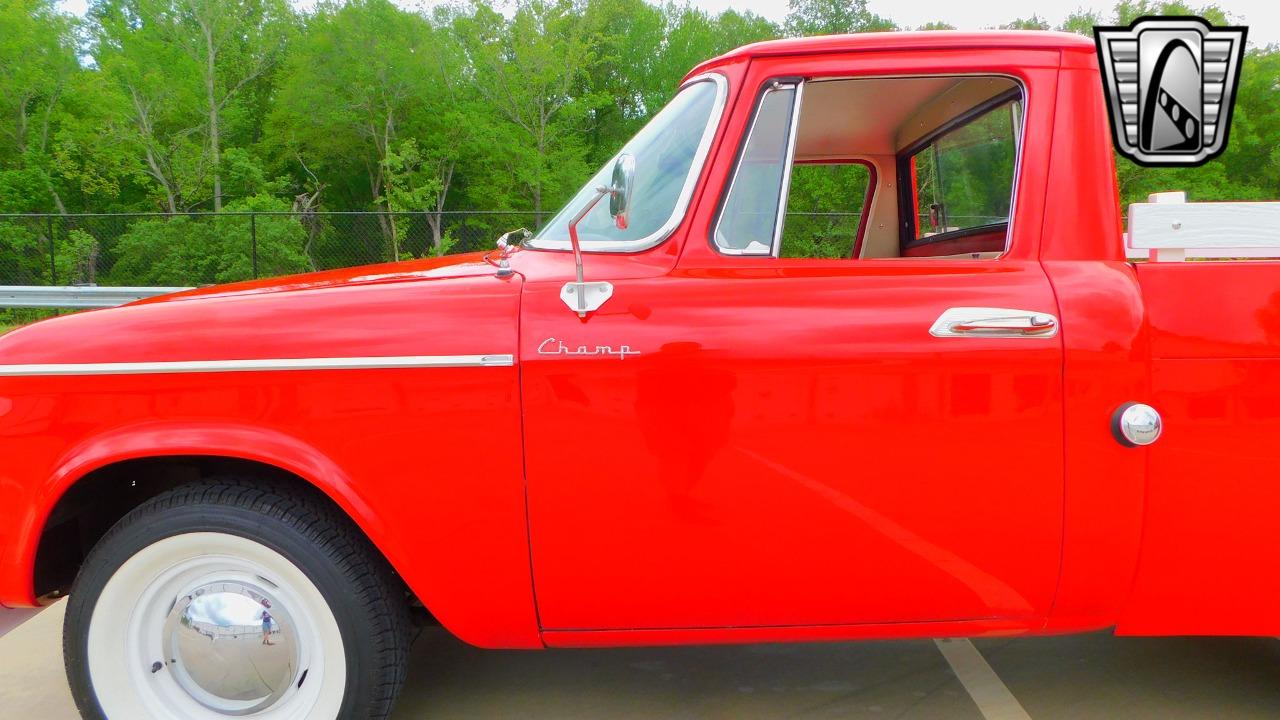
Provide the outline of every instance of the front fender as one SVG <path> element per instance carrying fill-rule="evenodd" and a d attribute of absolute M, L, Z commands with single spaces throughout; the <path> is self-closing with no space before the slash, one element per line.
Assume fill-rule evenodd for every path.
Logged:
<path fill-rule="evenodd" d="M 380 547 L 388 545 L 385 526 L 343 470 L 316 448 L 288 434 L 268 428 L 229 422 L 214 424 L 195 422 L 150 421 L 108 431 L 77 444 L 59 459 L 49 480 L 40 486 L 29 506 L 28 533 L 18 538 L 18 544 L 28 548 L 26 562 L 29 569 L 34 563 L 36 542 L 52 509 L 72 486 L 93 471 L 124 461 L 156 457 L 189 456 L 219 457 L 246 460 L 272 466 L 298 476 L 326 494 Z"/>
<path fill-rule="evenodd" d="M 32 488 L 28 501 L 5 503 L 12 515 L 0 530 L 0 534 L 11 534 L 0 546 L 5 556 L 0 561 L 0 597 L 10 605 L 23 606 L 36 604 L 31 582 L 40 536 L 54 507 L 67 491 L 92 472 L 128 460 L 180 456 L 220 457 L 255 462 L 291 473 L 320 490 L 347 514 L 361 529 L 447 629 L 472 644 L 491 647 L 541 647 L 534 618 L 520 610 L 533 605 L 517 602 L 510 604 L 466 596 L 476 593 L 488 595 L 491 580 L 476 576 L 487 566 L 480 558 L 473 570 L 447 578 L 440 575 L 441 568 L 424 567 L 424 556 L 431 556 L 430 545 L 415 548 L 399 534 L 393 516 L 369 498 L 339 465 L 313 445 L 277 430 L 240 423 L 160 422 L 150 421 L 111 430 L 78 443 L 59 458 L 48 480 Z M 442 540 L 435 545 L 465 557 L 466 547 Z M 517 588 L 528 591 L 524 576 L 517 578 Z M 521 554 L 521 571 L 528 565 Z M 510 557 L 504 549 L 496 554 Z"/>
<path fill-rule="evenodd" d="M 2 575 L 7 590 L 1 597 L 11 602 L 34 603 L 29 582 L 25 584 L 25 596 L 14 597 L 11 581 L 15 576 L 31 578 L 39 538 L 54 507 L 70 488 L 93 471 L 128 460 L 172 456 L 200 456 L 242 459 L 270 465 L 298 476 L 324 492 L 346 512 L 372 540 L 386 530 L 341 469 L 317 449 L 287 434 L 271 429 L 227 422 L 212 424 L 198 422 L 144 421 L 94 435 L 72 446 L 54 462 L 52 472 L 25 490 L 25 500 L 8 504 L 15 517 L 4 525 L 13 533 L 4 543 L 6 571 Z"/>
<path fill-rule="evenodd" d="M 465 363 L 368 366 L 368 359 L 515 356 L 520 279 L 474 276 L 436 280 L 401 279 L 364 285 L 315 287 L 133 306 L 39 323 L 0 341 L 0 489 L 0 604 L 31 605 L 34 559 L 44 523 L 60 497 L 89 472 L 127 459 L 183 455 L 238 458 L 281 468 L 316 486 L 352 517 L 436 618 L 464 641 L 487 647 L 541 647 L 532 593 L 520 434 L 519 370 L 516 364 Z M 71 374 L 21 375 L 43 363 L 89 364 Z M 258 363 L 248 371 L 191 370 L 190 365 L 243 361 Z M 297 370 L 295 359 L 354 359 L 352 364 Z M 123 363 L 138 374 L 103 373 Z"/>
<path fill-rule="evenodd" d="M 121 461 L 151 457 L 190 455 L 209 455 L 254 461 L 278 467 L 307 480 L 330 496 L 368 532 L 378 522 L 344 472 L 320 451 L 297 438 L 276 430 L 239 423 L 208 424 L 199 422 L 150 421 L 112 430 L 79 443 L 60 458 L 38 501 L 46 513 L 69 487 L 90 472 Z"/>

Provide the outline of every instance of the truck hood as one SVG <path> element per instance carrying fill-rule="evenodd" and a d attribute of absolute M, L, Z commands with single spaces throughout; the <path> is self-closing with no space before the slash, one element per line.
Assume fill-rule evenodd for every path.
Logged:
<path fill-rule="evenodd" d="M 418 280 L 492 275 L 495 269 L 483 260 L 484 253 L 471 253 L 433 258 L 351 267 L 294 275 L 208 286 L 136 301 L 135 305 L 327 288 Z"/>
<path fill-rule="evenodd" d="M 352 268 L 196 289 L 149 299 L 114 308 L 70 314 L 30 325 L 0 337 L 0 365 L 136 363 L 308 358 L 514 354 L 521 275 L 499 278 L 479 253 Z"/>

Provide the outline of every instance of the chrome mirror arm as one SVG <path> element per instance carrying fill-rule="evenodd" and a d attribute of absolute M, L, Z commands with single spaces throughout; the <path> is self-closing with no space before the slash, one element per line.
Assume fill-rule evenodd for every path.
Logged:
<path fill-rule="evenodd" d="M 565 283 L 561 292 L 562 299 L 570 309 L 575 311 L 580 318 L 585 318 L 588 313 L 597 309 L 612 296 L 613 287 L 610 283 L 602 281 L 588 283 L 584 281 L 584 273 L 582 255 L 577 228 L 579 223 L 598 203 L 602 198 L 618 191 L 610 186 L 601 186 L 596 189 L 595 197 L 568 223 L 568 230 L 575 263 L 575 282 Z"/>

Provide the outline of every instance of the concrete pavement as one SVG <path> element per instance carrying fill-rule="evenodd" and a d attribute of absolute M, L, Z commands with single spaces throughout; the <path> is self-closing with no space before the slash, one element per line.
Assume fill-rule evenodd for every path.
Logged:
<path fill-rule="evenodd" d="M 624 719 L 876 718 L 991 720 L 1028 717 L 1037 720 L 1252 718 L 1280 718 L 1280 640 L 1217 638 L 1119 639 L 1103 634 L 945 644 L 922 641 L 528 652 L 482 651 L 463 645 L 440 630 L 428 630 L 415 642 L 407 685 L 395 715 L 395 720 L 526 718 L 531 720 Z M 61 603 L 0 638 L 0 705 L 6 718 L 73 720 L 76 716 L 61 668 Z"/>

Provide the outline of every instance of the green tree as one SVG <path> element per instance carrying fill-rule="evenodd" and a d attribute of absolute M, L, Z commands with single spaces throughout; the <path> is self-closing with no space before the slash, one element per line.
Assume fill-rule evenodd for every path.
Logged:
<path fill-rule="evenodd" d="M 281 53 L 293 22 L 292 10 L 284 0 L 99 0 L 92 10 L 96 33 L 94 55 L 130 104 L 136 142 L 145 159 L 147 173 L 163 188 L 167 210 L 176 212 L 206 183 L 214 211 L 223 206 L 223 159 L 228 113 L 235 115 L 235 104 L 267 77 Z"/>
<path fill-rule="evenodd" d="M 419 149 L 415 140 L 411 138 L 400 142 L 397 148 L 388 152 L 384 162 L 386 178 L 386 193 L 387 205 L 393 213 L 426 212 L 437 205 L 442 194 L 442 188 L 447 179 L 446 174 L 442 170 L 442 164 L 450 163 L 451 159 L 425 156 Z M 402 258 L 399 229 L 394 214 L 390 216 L 392 249 L 392 257 Z M 431 248 L 437 256 L 447 251 L 445 240 L 439 233 L 439 226 L 435 225 Z"/>
<path fill-rule="evenodd" d="M 668 33 L 667 17 L 663 10 L 642 0 L 595 0 L 587 5 L 584 20 L 586 31 L 597 37 L 595 61 L 580 78 L 575 93 L 597 91 L 605 100 L 591 110 L 587 130 L 590 135 L 589 165 L 602 164 L 628 138 L 635 133 L 652 113 L 651 103 L 665 101 L 681 76 L 667 71 L 667 55 L 664 41 Z"/>
<path fill-rule="evenodd" d="M 1027 19 L 1016 19 L 1009 23 L 1000 26 L 1001 29 L 1016 30 L 1050 30 L 1051 26 L 1048 22 L 1034 14 Z"/>
<path fill-rule="evenodd" d="M 1114 10 L 1116 25 L 1126 25 L 1141 17 L 1151 15 L 1179 16 L 1196 15 L 1203 17 L 1212 24 L 1223 25 L 1229 23 L 1227 15 L 1219 6 L 1212 4 L 1196 7 L 1180 1 L 1164 2 L 1157 0 L 1119 0 Z"/>
<path fill-rule="evenodd" d="M 54 262 L 57 272 L 56 280 L 60 284 L 96 284 L 98 267 L 100 262 L 100 245 L 97 239 L 86 231 L 79 229 L 72 229 L 58 244 Z"/>
<path fill-rule="evenodd" d="M 591 146 L 588 158 L 589 166 L 596 167 L 604 163 L 658 110 L 668 102 L 677 90 L 681 79 L 694 67 L 703 61 L 746 44 L 780 37 L 780 27 L 757 15 L 729 10 L 715 16 L 686 5 L 668 4 L 659 8 L 640 0 L 595 0 L 588 5 L 587 16 L 590 32 L 597 34 L 597 55 L 586 81 L 605 101 L 594 109 L 590 120 Z"/>
<path fill-rule="evenodd" d="M 519 0 L 498 10 L 485 0 L 406 11 L 389 0 L 326 0 L 300 16 L 286 0 L 94 0 L 83 21 L 58 11 L 56 0 L 0 0 L 0 212 L 47 212 L 224 209 L 299 210 L 302 220 L 221 214 L 213 222 L 179 218 L 138 224 L 119 238 L 96 223 L 60 222 L 55 244 L 45 220 L 0 220 L 0 270 L 10 282 L 89 281 L 193 284 L 252 276 L 252 230 L 257 230 L 259 274 L 368 261 L 389 256 L 443 251 L 451 246 L 444 213 L 452 209 L 531 209 L 541 215 L 559 204 L 669 100 L 688 70 L 702 61 L 747 43 L 776 37 L 895 29 L 893 22 L 870 11 L 866 0 L 791 0 L 784 28 L 746 11 L 712 14 L 685 3 L 642 0 Z M 1223 156 L 1197 169 L 1143 168 L 1119 158 L 1118 181 L 1126 204 L 1159 190 L 1186 189 L 1194 200 L 1273 199 L 1280 193 L 1280 48 L 1251 47 L 1245 57 L 1229 144 Z M 1077 10 L 1058 27 L 1090 37 L 1095 24 L 1125 24 L 1142 15 L 1199 14 L 1220 25 L 1234 19 L 1219 6 L 1145 0 L 1122 0 L 1106 13 Z M 816 174 L 799 173 L 791 190 L 800 207 L 806 197 L 857 195 L 857 187 Z M 372 233 L 316 212 L 321 208 L 382 210 Z M 825 252 L 843 252 L 847 226 L 814 224 Z M 979 183 L 969 183 L 952 204 L 982 206 Z M 1043 29 L 1048 22 L 1034 14 L 1006 26 Z M 966 172 L 978 178 L 988 171 L 976 160 Z M 58 249 L 51 268 L 48 253 L 52 242 Z M 920 29 L 950 29 L 936 21 Z"/>
<path fill-rule="evenodd" d="M 268 127 L 272 152 L 285 164 L 305 172 L 344 208 L 386 208 L 385 177 L 387 154 L 400 137 L 427 137 L 424 127 L 434 109 L 428 101 L 436 75 L 431 60 L 436 34 L 424 17 L 399 9 L 386 0 L 359 0 L 339 5 L 324 5 L 306 23 L 304 32 L 284 62 Z M 381 220 L 385 237 L 392 238 L 388 217 Z M 455 125 L 470 121 L 453 118 Z"/>
<path fill-rule="evenodd" d="M 51 0 L 0 0 L 0 165 L 0 211 L 47 211 L 52 207 L 61 212 L 67 211 L 56 183 L 53 142 L 66 94 L 81 70 L 76 58 L 75 25 L 69 16 L 59 13 Z"/>
<path fill-rule="evenodd" d="M 303 252 L 306 232 L 296 219 L 286 216 L 260 216 L 255 218 L 235 213 L 288 211 L 288 204 L 276 198 L 256 196 L 227 203 L 226 214 L 198 217 L 182 215 L 136 223 L 118 239 L 113 250 L 114 262 L 108 279 L 112 284 L 176 286 L 232 282 L 253 278 L 255 256 L 259 277 L 305 271 L 310 266 Z"/>
<path fill-rule="evenodd" d="M 207 191 L 208 155 L 201 137 L 202 123 L 198 77 L 199 69 L 191 58 L 170 42 L 157 26 L 145 21 L 131 0 L 100 0 L 90 9 L 91 39 L 90 50 L 103 76 L 107 94 L 124 118 L 120 132 L 138 171 L 147 178 L 154 205 L 171 214 L 196 206 Z"/>
<path fill-rule="evenodd" d="M 592 110 L 606 101 L 599 94 L 590 91 L 575 93 L 596 58 L 597 39 L 588 32 L 581 6 L 570 0 L 518 0 L 513 17 L 509 20 L 481 0 L 477 0 L 473 14 L 458 18 L 453 27 L 460 37 L 473 73 L 472 80 L 487 109 L 505 122 L 489 125 L 487 141 L 495 153 L 492 168 L 502 168 L 472 187 L 477 194 L 492 202 L 499 199 L 531 208 L 540 220 L 544 211 L 567 196 L 589 173 L 582 133 Z"/>
<path fill-rule="evenodd" d="M 867 0 L 789 0 L 785 27 L 788 35 L 803 36 L 897 30 L 897 26 L 892 20 L 876 15 L 867 8 Z"/>
<path fill-rule="evenodd" d="M 223 205 L 222 174 L 223 114 L 243 90 L 273 67 L 284 46 L 291 18 L 290 6 L 282 0 L 135 0 L 137 12 L 143 23 L 159 27 L 159 37 L 183 51 L 192 61 L 199 87 L 202 124 L 206 138 L 212 182 L 212 199 L 214 211 L 221 210 Z"/>
<path fill-rule="evenodd" d="M 1096 12 L 1081 9 L 1072 12 L 1058 29 L 1065 32 L 1071 32 L 1091 37 L 1095 26 L 1104 25 L 1103 18 Z"/>

